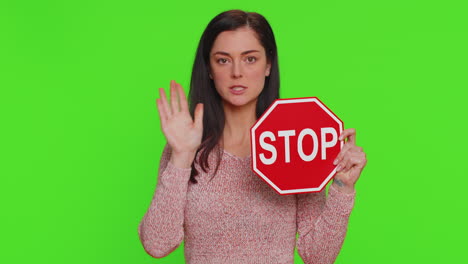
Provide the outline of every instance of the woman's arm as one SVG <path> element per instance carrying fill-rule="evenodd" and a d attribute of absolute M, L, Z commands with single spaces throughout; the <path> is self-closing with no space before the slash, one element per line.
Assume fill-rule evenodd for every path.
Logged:
<path fill-rule="evenodd" d="M 361 147 L 356 146 L 356 130 L 352 128 L 343 131 L 338 139 L 341 141 L 346 141 L 342 149 L 335 160 L 333 165 L 337 165 L 333 183 L 329 189 L 329 194 L 326 200 L 324 191 L 320 194 L 306 194 L 298 197 L 298 225 L 299 239 L 297 243 L 298 251 L 305 263 L 333 263 L 337 256 L 340 250 L 346 234 L 349 216 L 354 205 L 355 190 L 354 186 L 367 162 L 366 155 Z"/>
<path fill-rule="evenodd" d="M 297 220 L 299 237 L 297 243 L 298 253 L 306 264 L 312 263 L 317 264 L 326 264 L 334 262 L 340 251 L 346 234 L 349 216 L 354 205 L 355 192 L 349 194 L 340 192 L 335 187 L 333 183 L 329 189 L 328 197 L 325 197 L 325 188 L 321 193 L 301 194 L 297 195 Z"/>
<path fill-rule="evenodd" d="M 139 236 L 144 248 L 148 254 L 156 258 L 160 258 L 167 255 L 178 247 L 184 237 L 183 223 L 187 189 L 191 170 L 190 168 L 179 168 L 172 164 L 170 147 L 166 146 L 162 154 L 160 164 L 158 181 L 155 193 L 153 197 L 149 208 L 138 227 Z"/>
<path fill-rule="evenodd" d="M 200 145 L 203 131 L 203 104 L 197 104 L 194 114 L 194 118 L 190 115 L 187 100 L 182 86 L 174 81 L 170 81 L 170 103 L 163 88 L 159 88 L 160 98 L 156 100 L 162 130 L 167 140 L 168 144 L 165 148 L 161 157 L 158 182 L 149 208 L 139 226 L 138 230 L 140 239 L 146 251 L 154 257 L 158 258 L 166 256 L 180 244 L 184 236 L 183 226 L 187 189 L 191 171 L 191 165 L 195 157 L 196 151 Z"/>

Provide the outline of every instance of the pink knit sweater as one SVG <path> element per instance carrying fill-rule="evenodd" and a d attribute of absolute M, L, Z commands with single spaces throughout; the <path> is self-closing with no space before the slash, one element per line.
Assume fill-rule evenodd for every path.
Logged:
<path fill-rule="evenodd" d="M 281 196 L 251 171 L 251 157 L 240 158 L 224 151 L 218 172 L 213 178 L 211 172 L 205 173 L 197 166 L 200 173 L 197 177 L 198 183 L 194 184 L 189 181 L 191 169 L 178 168 L 169 162 L 170 149 L 166 146 L 161 157 L 158 184 L 149 208 L 138 227 L 140 239 L 146 252 L 156 258 L 164 257 L 175 249 L 184 240 L 186 262 L 192 264 L 228 264 L 253 263 L 260 264 L 293 263 L 295 245 L 304 263 L 333 263 L 339 253 L 346 233 L 349 216 L 353 207 L 355 194 L 345 194 L 338 191 L 331 185 L 327 198 L 324 190 L 318 193 Z M 215 167 L 216 159 L 212 151 L 209 160 L 211 170 Z M 296 241 L 297 232 L 299 236 Z"/>

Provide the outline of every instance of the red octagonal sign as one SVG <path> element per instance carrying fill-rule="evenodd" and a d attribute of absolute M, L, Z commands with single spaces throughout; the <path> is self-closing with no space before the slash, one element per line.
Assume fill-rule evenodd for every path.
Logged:
<path fill-rule="evenodd" d="M 252 165 L 253 171 L 265 181 L 280 194 L 288 194 L 314 192 L 320 192 L 336 173 L 336 167 L 333 162 L 343 146 L 343 141 L 337 140 L 343 129 L 343 122 L 334 114 L 316 97 L 288 99 L 278 99 L 272 104 L 251 129 Z"/>

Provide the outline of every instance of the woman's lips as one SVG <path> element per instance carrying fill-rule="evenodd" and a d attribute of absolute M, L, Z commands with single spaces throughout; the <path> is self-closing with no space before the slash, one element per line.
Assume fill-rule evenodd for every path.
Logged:
<path fill-rule="evenodd" d="M 235 85 L 230 87 L 230 92 L 233 94 L 238 95 L 242 94 L 246 91 L 247 87 L 240 85 Z"/>

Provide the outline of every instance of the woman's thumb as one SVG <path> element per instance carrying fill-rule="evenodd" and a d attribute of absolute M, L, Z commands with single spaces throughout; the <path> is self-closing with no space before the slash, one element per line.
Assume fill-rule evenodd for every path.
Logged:
<path fill-rule="evenodd" d="M 198 103 L 195 109 L 194 113 L 194 117 L 195 127 L 198 129 L 203 129 L 203 114 L 204 106 L 202 103 Z"/>

